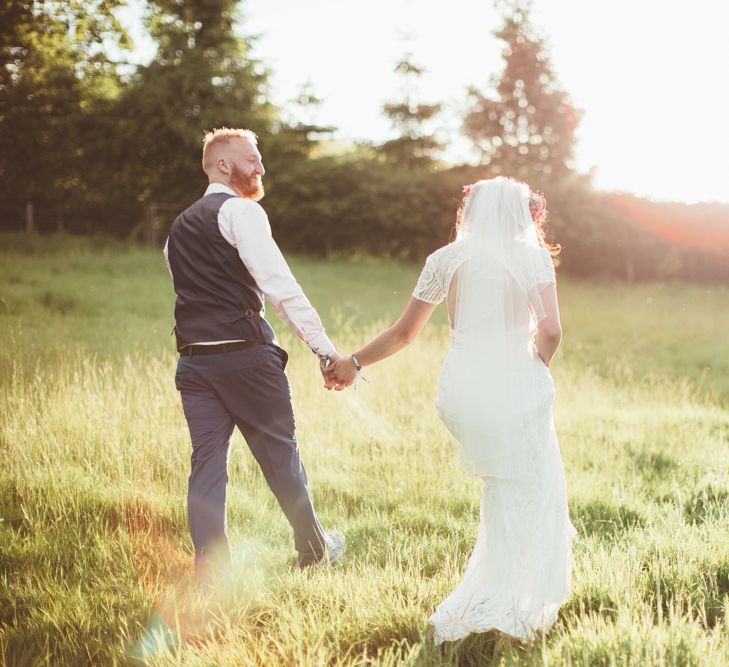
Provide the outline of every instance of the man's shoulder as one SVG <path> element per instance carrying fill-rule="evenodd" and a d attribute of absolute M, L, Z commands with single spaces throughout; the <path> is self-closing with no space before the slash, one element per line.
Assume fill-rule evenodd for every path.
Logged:
<path fill-rule="evenodd" d="M 234 196 L 226 200 L 221 207 L 221 210 L 225 209 L 226 213 L 239 214 L 250 218 L 257 219 L 267 220 L 267 214 L 261 205 L 257 202 L 240 197 Z"/>
<path fill-rule="evenodd" d="M 205 194 L 189 204 L 186 208 L 179 213 L 176 219 L 188 214 L 196 214 L 210 208 L 211 206 L 220 205 L 226 203 L 226 198 L 235 196 L 231 194 L 220 192 L 211 193 Z"/>

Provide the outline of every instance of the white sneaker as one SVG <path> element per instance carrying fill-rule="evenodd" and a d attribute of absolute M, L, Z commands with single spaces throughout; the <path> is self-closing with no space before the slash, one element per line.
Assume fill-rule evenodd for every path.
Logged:
<path fill-rule="evenodd" d="M 325 539 L 329 564 L 334 564 L 342 558 L 345 550 L 345 537 L 340 531 L 332 531 L 325 534 Z"/>

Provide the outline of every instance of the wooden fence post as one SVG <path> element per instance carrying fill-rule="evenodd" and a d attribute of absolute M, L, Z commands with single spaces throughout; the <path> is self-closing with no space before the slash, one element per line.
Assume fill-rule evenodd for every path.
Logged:
<path fill-rule="evenodd" d="M 150 218 L 149 223 L 150 227 L 149 238 L 150 245 L 157 247 L 157 218 L 158 210 L 157 204 L 153 203 L 150 206 Z"/>
<path fill-rule="evenodd" d="M 157 232 L 158 232 L 156 223 L 157 213 L 157 204 L 151 203 L 145 206 L 144 221 L 144 228 L 143 235 L 145 243 L 150 246 L 157 246 Z"/>
<path fill-rule="evenodd" d="M 149 203 L 144 206 L 142 218 L 138 224 L 132 229 L 127 238 L 131 241 L 140 238 L 144 244 L 157 247 L 162 229 L 158 219 L 160 213 L 165 214 L 169 207 L 163 204 L 153 203 Z"/>
<path fill-rule="evenodd" d="M 626 264 L 626 280 L 630 283 L 635 283 L 635 262 L 633 257 L 628 257 Z"/>
<path fill-rule="evenodd" d="M 34 219 L 33 202 L 29 200 L 26 204 L 25 212 L 26 224 L 26 233 L 33 233 L 35 230 Z"/>

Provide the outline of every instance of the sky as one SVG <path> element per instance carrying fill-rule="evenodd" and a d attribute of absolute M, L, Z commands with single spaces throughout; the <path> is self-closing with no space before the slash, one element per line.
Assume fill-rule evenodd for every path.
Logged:
<path fill-rule="evenodd" d="M 547 41 L 551 62 L 560 84 L 583 115 L 577 135 L 576 164 L 579 171 L 592 173 L 594 185 L 604 190 L 628 192 L 658 200 L 729 202 L 729 0 L 533 0 L 533 21 Z M 346 0 L 246 0 L 242 5 L 241 34 L 256 37 L 252 53 L 270 69 L 271 101 L 284 106 L 307 85 L 323 101 L 314 115 L 303 120 L 337 127 L 336 139 L 380 142 L 395 136 L 381 109 L 385 102 L 401 97 L 402 81 L 392 70 L 406 51 L 426 70 L 417 87 L 418 97 L 424 102 L 443 102 L 446 108 L 439 119 L 444 137 L 453 140 L 446 158 L 456 163 L 474 158 L 466 141 L 457 137 L 470 85 L 485 90 L 491 76 L 502 71 L 501 44 L 491 33 L 501 23 L 492 0 L 369 0 L 365 3 Z M 142 0 L 129 0 L 129 6 L 120 16 L 135 40 L 134 61 L 145 62 L 152 58 L 153 44 L 142 32 Z"/>

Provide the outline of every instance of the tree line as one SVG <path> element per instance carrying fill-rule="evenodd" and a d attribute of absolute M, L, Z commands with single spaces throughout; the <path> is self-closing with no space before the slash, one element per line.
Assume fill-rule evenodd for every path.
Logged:
<path fill-rule="evenodd" d="M 464 184 L 501 174 L 523 179 L 548 195 L 554 240 L 562 244 L 561 269 L 578 275 L 619 277 L 629 280 L 658 279 L 729 280 L 729 207 L 657 204 L 626 195 L 599 192 L 574 167 L 575 132 L 581 118 L 554 73 L 543 37 L 535 30 L 527 6 L 519 0 L 499 3 L 504 18 L 494 35 L 502 44 L 503 67 L 498 72 L 484 72 L 485 87 L 472 87 L 466 94 L 462 132 L 479 156 L 479 165 L 448 165 L 440 158 L 445 145 L 436 127 L 444 112 L 441 103 L 419 101 L 416 88 L 424 70 L 407 54 L 394 66 L 403 83 L 401 97 L 384 104 L 383 113 L 390 119 L 397 138 L 381 143 L 333 146 L 331 128 L 305 122 L 318 99 L 306 89 L 292 107 L 283 110 L 270 103 L 267 65 L 252 56 L 251 42 L 233 29 L 242 23 L 238 0 L 147 0 L 145 25 L 157 48 L 150 63 L 134 67 L 126 61 L 132 45 L 116 14 L 124 0 L 6 0 L 0 8 L 0 227 L 18 230 L 32 209 L 36 229 L 135 237 L 141 228 L 153 226 L 161 239 L 175 214 L 198 196 L 206 183 L 199 164 L 202 131 L 223 125 L 249 127 L 258 133 L 267 168 L 265 205 L 279 243 L 288 250 L 326 256 L 359 252 L 419 259 L 449 238 Z"/>

